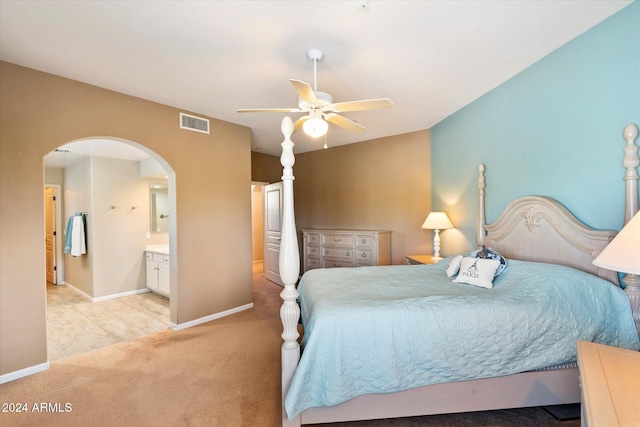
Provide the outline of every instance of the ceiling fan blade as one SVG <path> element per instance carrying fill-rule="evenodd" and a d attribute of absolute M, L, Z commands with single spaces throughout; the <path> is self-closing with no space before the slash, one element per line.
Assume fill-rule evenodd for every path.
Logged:
<path fill-rule="evenodd" d="M 380 99 L 373 99 L 354 101 L 343 102 L 335 103 L 329 106 L 327 110 L 335 112 L 340 112 L 361 111 L 366 110 L 387 109 L 392 108 L 393 104 L 388 98 L 382 98 Z"/>
<path fill-rule="evenodd" d="M 294 133 L 301 129 L 305 121 L 308 120 L 310 116 L 306 115 L 299 118 L 299 119 L 295 121 L 294 126 L 293 133 Z"/>
<path fill-rule="evenodd" d="M 260 108 L 258 109 L 238 109 L 235 111 L 241 113 L 250 112 L 289 112 L 291 113 L 304 112 L 298 108 Z"/>
<path fill-rule="evenodd" d="M 310 104 L 318 104 L 318 101 L 314 92 L 312 88 L 308 83 L 298 80 L 294 79 L 290 79 L 291 84 L 292 84 L 299 95 L 303 100 Z"/>
<path fill-rule="evenodd" d="M 325 119 L 329 122 L 333 124 L 355 133 L 360 133 L 362 132 L 367 128 L 351 120 L 337 114 L 333 113 L 329 113 L 324 115 Z"/>

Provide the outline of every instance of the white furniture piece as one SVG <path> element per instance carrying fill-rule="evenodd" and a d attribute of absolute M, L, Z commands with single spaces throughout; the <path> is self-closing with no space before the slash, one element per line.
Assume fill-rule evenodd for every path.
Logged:
<path fill-rule="evenodd" d="M 576 403 L 581 402 L 577 366 L 557 369 L 535 371 L 484 379 L 436 384 L 393 393 L 377 393 L 359 396 L 340 405 L 307 409 L 290 421 L 283 406 L 282 426 L 423 415 Z M 618 286 L 617 274 L 594 266 L 591 262 L 608 244 L 616 234 L 611 231 L 596 231 L 583 224 L 556 201 L 543 197 L 524 197 L 511 203 L 495 223 L 485 224 L 485 165 L 480 165 L 478 183 L 478 218 L 476 234 L 477 246 L 495 249 L 507 258 L 546 262 L 570 266 L 604 278 Z M 284 286 L 280 313 L 283 326 L 281 354 L 282 368 L 282 397 L 283 402 L 300 358 L 298 323 L 301 310 L 295 301 L 299 295 L 296 286 L 300 266 L 293 208 L 293 143 L 291 139 L 294 124 L 289 117 L 284 117 L 281 128 L 285 138 L 281 162 L 284 168 L 283 219 L 281 250 L 279 267 Z M 638 191 L 626 191 L 626 206 L 638 206 Z M 626 184 L 628 189 L 636 183 L 627 173 Z"/>
<path fill-rule="evenodd" d="M 582 426 L 606 426 L 611 427 L 640 426 L 640 409 L 638 401 L 640 394 L 640 352 L 634 351 L 583 341 L 578 341 L 577 345 L 582 394 L 582 411 L 581 422 Z"/>
<path fill-rule="evenodd" d="M 170 296 L 170 257 L 167 249 L 166 249 L 160 245 L 157 247 L 147 247 L 145 252 L 146 260 L 146 286 L 152 291 L 166 296 Z"/>
<path fill-rule="evenodd" d="M 324 230 L 308 229 L 303 231 L 303 250 L 304 272 L 316 268 L 327 268 L 350 267 L 384 265 L 391 265 L 391 231 L 355 230 Z"/>

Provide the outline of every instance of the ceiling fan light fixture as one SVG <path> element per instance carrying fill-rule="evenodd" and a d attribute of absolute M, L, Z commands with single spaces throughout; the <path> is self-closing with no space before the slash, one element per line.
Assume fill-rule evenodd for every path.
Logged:
<path fill-rule="evenodd" d="M 328 123 L 320 117 L 316 116 L 313 116 L 304 122 L 303 127 L 304 133 L 313 138 L 317 138 L 326 134 L 328 130 Z"/>

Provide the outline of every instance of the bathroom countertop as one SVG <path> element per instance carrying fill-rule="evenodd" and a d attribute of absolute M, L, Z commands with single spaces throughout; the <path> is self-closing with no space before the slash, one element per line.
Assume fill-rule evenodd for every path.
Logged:
<path fill-rule="evenodd" d="M 146 246 L 145 251 L 146 252 L 150 252 L 162 254 L 169 255 L 169 245 L 167 244 L 161 244 L 157 245 L 150 245 Z"/>

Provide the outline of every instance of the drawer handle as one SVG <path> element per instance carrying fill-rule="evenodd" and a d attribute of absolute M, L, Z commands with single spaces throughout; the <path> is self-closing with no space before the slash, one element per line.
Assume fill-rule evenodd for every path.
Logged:
<path fill-rule="evenodd" d="M 366 258 L 367 254 L 366 256 L 366 253 L 362 253 L 362 257 L 365 258 Z"/>
<path fill-rule="evenodd" d="M 350 256 L 350 252 L 348 250 L 346 253 L 346 256 Z"/>
<path fill-rule="evenodd" d="M 366 239 L 362 239 L 362 243 L 365 244 L 366 243 Z"/>
<path fill-rule="evenodd" d="M 328 255 L 330 253 L 329 250 L 325 250 L 325 255 Z"/>
<path fill-rule="evenodd" d="M 340 242 L 341 240 L 341 238 L 335 238 L 335 237 L 332 239 L 336 242 Z"/>

